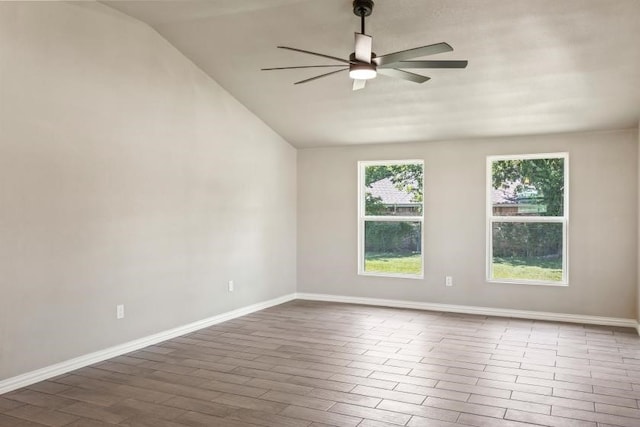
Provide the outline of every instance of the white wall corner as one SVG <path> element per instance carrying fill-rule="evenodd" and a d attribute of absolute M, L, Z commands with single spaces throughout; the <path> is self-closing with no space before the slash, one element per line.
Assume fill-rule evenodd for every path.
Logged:
<path fill-rule="evenodd" d="M 71 359 L 0 381 L 0 395 L 42 381 L 67 373 L 71 371 L 131 352 L 183 335 L 258 311 L 288 302 L 295 299 L 295 294 L 288 294 L 280 297 L 247 306 L 158 333 L 105 349 Z"/>

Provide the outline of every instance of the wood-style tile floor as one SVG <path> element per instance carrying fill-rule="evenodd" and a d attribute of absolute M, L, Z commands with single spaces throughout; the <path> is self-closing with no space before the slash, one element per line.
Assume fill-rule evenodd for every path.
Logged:
<path fill-rule="evenodd" d="M 111 425 L 160 427 L 197 426 L 262 426 L 285 427 L 355 426 L 364 427 L 403 426 L 543 426 L 640 427 L 640 339 L 634 330 L 341 304 L 295 301 L 221 324 L 0 396 L 0 426 L 96 426 Z"/>

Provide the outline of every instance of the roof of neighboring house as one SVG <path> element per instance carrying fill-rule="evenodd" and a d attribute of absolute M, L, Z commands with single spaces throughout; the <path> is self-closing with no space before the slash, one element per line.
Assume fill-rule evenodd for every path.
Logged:
<path fill-rule="evenodd" d="M 517 197 L 515 191 L 515 185 L 512 185 L 507 188 L 492 188 L 491 201 L 492 199 L 492 205 L 517 204 Z"/>
<path fill-rule="evenodd" d="M 374 197 L 380 198 L 382 203 L 388 205 L 415 205 L 420 203 L 414 201 L 412 194 L 397 188 L 390 178 L 384 178 L 367 186 L 367 192 Z M 522 184 L 519 182 L 510 182 L 506 188 L 501 187 L 497 189 L 492 188 L 492 205 L 516 205 L 524 201 L 522 195 L 517 192 L 518 186 Z"/>
<path fill-rule="evenodd" d="M 401 190 L 397 188 L 390 178 L 385 178 L 372 183 L 367 188 L 367 192 L 371 194 L 374 197 L 380 198 L 383 204 L 390 205 L 416 205 L 420 203 L 414 201 L 412 194 Z"/>

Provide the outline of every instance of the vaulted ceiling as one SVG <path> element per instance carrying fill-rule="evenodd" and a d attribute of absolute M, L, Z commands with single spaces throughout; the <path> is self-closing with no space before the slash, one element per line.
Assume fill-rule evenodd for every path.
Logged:
<path fill-rule="evenodd" d="M 107 5 L 147 23 L 283 137 L 297 147 L 420 141 L 629 128 L 638 126 L 640 108 L 640 0 L 376 0 L 373 15 L 367 19 L 367 33 L 373 36 L 373 51 L 380 54 L 446 41 L 455 51 L 431 56 L 427 59 L 465 59 L 470 62 L 466 69 L 415 70 L 432 78 L 423 85 L 378 75 L 364 90 L 353 92 L 347 72 L 299 85 L 292 83 L 327 71 L 309 70 L 259 71 L 265 67 L 327 64 L 333 61 L 275 48 L 284 45 L 346 58 L 353 50 L 354 32 L 359 31 L 359 19 L 353 15 L 351 0 L 189 0 L 185 1 L 102 1 Z"/>

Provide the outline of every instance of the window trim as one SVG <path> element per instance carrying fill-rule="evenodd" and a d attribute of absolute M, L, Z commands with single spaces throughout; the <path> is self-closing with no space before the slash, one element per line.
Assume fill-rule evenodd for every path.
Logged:
<path fill-rule="evenodd" d="M 569 152 L 555 152 L 553 153 L 543 153 L 508 155 L 495 155 L 487 156 L 486 165 L 486 259 L 486 271 L 485 278 L 488 283 L 497 283 L 565 287 L 569 286 L 569 238 L 568 234 L 569 224 Z M 542 159 L 546 158 L 562 158 L 564 162 L 564 173 L 563 216 L 494 216 L 492 202 L 492 165 L 494 161 L 509 160 L 521 160 Z M 538 223 L 561 223 L 563 232 L 562 267 L 562 280 L 557 282 L 537 280 L 492 278 L 493 256 L 493 237 L 492 232 L 494 223 L 501 222 Z"/>
<path fill-rule="evenodd" d="M 424 193 L 425 173 L 424 160 L 420 159 L 410 159 L 408 160 L 380 160 L 358 161 L 357 166 L 357 182 L 358 188 L 357 192 L 358 202 L 358 242 L 357 255 L 358 275 L 364 276 L 383 277 L 414 279 L 423 279 L 425 267 L 424 258 L 424 218 L 425 212 Z M 422 215 L 418 216 L 367 216 L 365 213 L 365 169 L 369 166 L 392 165 L 402 165 L 405 164 L 421 164 L 423 172 L 422 177 L 423 198 L 422 205 Z M 365 252 L 365 223 L 368 221 L 409 222 L 420 222 L 420 242 L 421 272 L 416 274 L 366 272 L 364 256 Z"/>

